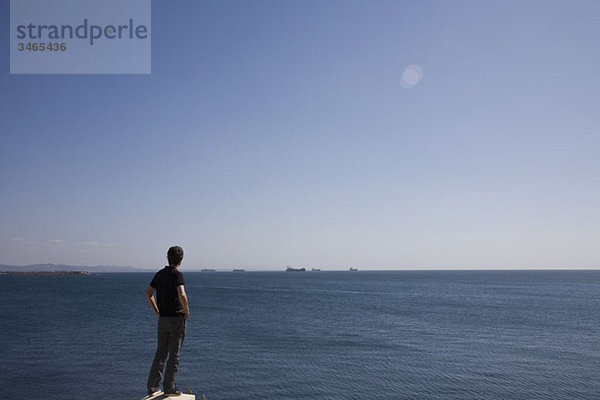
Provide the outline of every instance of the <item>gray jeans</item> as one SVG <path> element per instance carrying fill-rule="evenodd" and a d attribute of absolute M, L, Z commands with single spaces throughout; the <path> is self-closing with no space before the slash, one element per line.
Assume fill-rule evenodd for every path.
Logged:
<path fill-rule="evenodd" d="M 158 339 L 157 348 L 152 366 L 148 378 L 147 387 L 149 393 L 159 389 L 164 367 L 166 362 L 166 367 L 163 384 L 163 389 L 166 393 L 175 389 L 175 375 L 178 369 L 180 350 L 184 340 L 186 327 L 186 320 L 184 316 L 178 317 L 159 317 L 158 322 Z"/>

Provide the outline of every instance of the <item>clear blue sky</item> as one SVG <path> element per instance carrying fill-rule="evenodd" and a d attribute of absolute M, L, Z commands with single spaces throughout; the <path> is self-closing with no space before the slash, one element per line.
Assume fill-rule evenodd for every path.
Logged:
<path fill-rule="evenodd" d="M 0 263 L 21 265 L 35 263 L 104 264 L 161 267 L 167 247 L 177 243 L 186 249 L 186 268 L 283 268 L 287 265 L 328 268 L 397 269 L 432 268 L 600 268 L 600 1 L 256 1 L 152 1 L 152 75 L 9 75 L 9 1 L 1 2 L 0 80 Z M 411 89 L 402 84 L 403 71 L 413 64 L 422 68 L 422 79 Z"/>

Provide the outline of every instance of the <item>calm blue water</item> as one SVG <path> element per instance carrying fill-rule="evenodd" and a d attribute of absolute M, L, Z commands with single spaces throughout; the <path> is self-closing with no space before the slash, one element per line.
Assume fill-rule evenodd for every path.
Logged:
<path fill-rule="evenodd" d="M 600 271 L 375 272 L 237 273 L 191 273 L 184 270 L 192 311 L 177 380 L 180 388 L 190 387 L 197 394 L 205 393 L 207 400 L 228 399 L 260 400 L 293 399 L 422 399 L 426 400 L 473 399 L 600 399 Z M 0 276 L 0 382 L 2 399 L 20 399 L 22 391 L 34 399 L 140 399 L 145 393 L 145 383 L 155 348 L 155 318 L 142 296 L 153 274 L 134 274 L 99 274 L 91 276 Z"/>

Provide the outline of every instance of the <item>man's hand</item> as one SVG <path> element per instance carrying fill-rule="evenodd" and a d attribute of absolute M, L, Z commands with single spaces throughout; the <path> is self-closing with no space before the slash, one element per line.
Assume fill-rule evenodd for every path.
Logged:
<path fill-rule="evenodd" d="M 145 292 L 145 296 L 150 306 L 154 313 L 158 316 L 159 312 L 154 296 L 155 289 L 153 287 L 149 286 L 146 290 Z"/>

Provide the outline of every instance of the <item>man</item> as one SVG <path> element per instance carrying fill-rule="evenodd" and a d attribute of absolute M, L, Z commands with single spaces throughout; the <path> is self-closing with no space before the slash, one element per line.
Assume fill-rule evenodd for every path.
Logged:
<path fill-rule="evenodd" d="M 167 257 L 169 265 L 156 273 L 145 293 L 146 298 L 152 310 L 158 317 L 158 345 L 148 379 L 147 386 L 149 396 L 161 394 L 160 383 L 166 361 L 166 367 L 163 384 L 164 394 L 168 396 L 178 396 L 183 393 L 175 387 L 175 377 L 178 367 L 180 350 L 185 336 L 186 320 L 189 315 L 189 306 L 184 287 L 185 283 L 183 275 L 178 269 L 183 259 L 183 249 L 177 245 L 168 249 Z M 156 302 L 154 296 L 156 290 Z"/>

